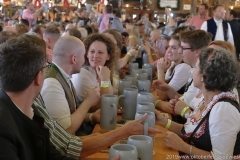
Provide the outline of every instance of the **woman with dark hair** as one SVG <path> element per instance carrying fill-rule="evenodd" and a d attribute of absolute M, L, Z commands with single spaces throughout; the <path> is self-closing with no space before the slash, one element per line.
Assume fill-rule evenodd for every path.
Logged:
<path fill-rule="evenodd" d="M 110 81 L 110 77 L 113 73 L 115 64 L 116 64 L 118 58 L 115 53 L 115 46 L 114 44 L 107 36 L 100 34 L 93 33 L 86 38 L 84 42 L 86 51 L 85 58 L 85 64 L 81 69 L 80 73 L 72 75 L 72 82 L 76 90 L 76 92 L 81 101 L 85 98 L 88 90 L 95 87 L 96 86 L 100 85 L 101 87 L 100 91 L 101 95 L 106 94 L 113 94 L 112 86 Z"/>
<path fill-rule="evenodd" d="M 163 126 L 173 132 L 166 132 L 166 136 L 164 140 L 165 145 L 184 153 L 188 154 L 190 159 L 194 158 L 198 159 L 202 156 L 206 157 L 206 159 L 234 159 L 232 156 L 239 155 L 236 159 L 240 159 L 240 134 L 239 135 L 240 127 L 240 110 L 237 101 L 237 96 L 232 91 L 236 86 L 239 79 L 239 65 L 233 54 L 224 49 L 220 49 L 216 50 L 212 48 L 209 48 L 202 51 L 196 64 L 196 68 L 194 71 L 193 80 L 194 86 L 200 89 L 204 97 L 202 101 L 194 109 L 187 118 L 187 122 L 183 125 L 174 122 L 164 117 L 158 112 L 156 112 L 156 123 Z M 181 113 L 182 116 L 189 107 L 187 105 Z"/>

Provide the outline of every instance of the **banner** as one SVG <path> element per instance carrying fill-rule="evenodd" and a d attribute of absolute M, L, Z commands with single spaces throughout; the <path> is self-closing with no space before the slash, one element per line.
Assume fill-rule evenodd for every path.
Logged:
<path fill-rule="evenodd" d="M 164 9 L 167 8 L 165 7 L 170 8 L 174 10 L 178 10 L 180 5 L 180 0 L 158 0 L 158 5 L 159 9 Z"/>

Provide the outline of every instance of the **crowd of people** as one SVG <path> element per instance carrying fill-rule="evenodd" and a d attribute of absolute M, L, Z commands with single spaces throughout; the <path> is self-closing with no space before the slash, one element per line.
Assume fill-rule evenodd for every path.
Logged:
<path fill-rule="evenodd" d="M 77 17 L 74 21 L 54 22 L 38 21 L 37 17 L 43 12 L 43 6 L 36 10 L 31 2 L 27 2 L 22 15 L 14 14 L 20 16 L 21 20 L 14 19 L 3 22 L 0 34 L 0 129 L 0 159 L 44 160 L 49 159 L 81 159 L 104 149 L 120 139 L 135 135 L 143 134 L 144 130 L 143 121 L 147 118 L 147 114 L 139 119 L 130 121 L 121 127 L 103 134 L 92 133 L 95 124 L 100 122 L 101 96 L 105 94 L 118 94 L 118 88 L 119 80 L 124 78 L 128 71 L 128 64 L 134 62 L 142 66 L 144 62 L 144 56 L 147 56 L 147 62 L 154 65 L 152 89 L 158 91 L 154 101 L 155 107 L 156 124 L 169 130 L 165 133 L 161 130 L 149 127 L 148 131 L 150 136 L 158 134 L 165 134 L 164 143 L 167 147 L 177 150 L 181 154 L 186 154 L 191 159 L 199 159 L 198 157 L 205 156 L 211 159 L 240 159 L 240 117 L 239 98 L 237 89 L 240 76 L 239 66 L 240 42 L 238 38 L 240 28 L 236 12 L 232 9 L 227 15 L 228 22 L 224 20 L 226 11 L 222 5 L 218 5 L 213 8 L 213 17 L 208 17 L 208 7 L 205 3 L 199 6 L 198 15 L 190 18 L 184 25 L 174 21 L 169 10 L 164 11 L 170 20 L 166 26 L 157 28 L 146 14 L 135 24 L 120 21 L 118 10 L 113 10 L 112 5 L 106 5 L 101 13 L 94 10 L 89 14 L 84 7 L 77 11 Z M 165 118 L 158 110 L 172 114 L 172 120 Z M 120 159 L 119 154 L 113 160 Z"/>

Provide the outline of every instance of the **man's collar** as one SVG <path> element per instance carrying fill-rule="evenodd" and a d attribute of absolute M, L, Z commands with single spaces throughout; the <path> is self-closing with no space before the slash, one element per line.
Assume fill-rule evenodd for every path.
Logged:
<path fill-rule="evenodd" d="M 224 21 L 222 19 L 218 20 L 217 20 L 214 18 L 213 18 L 216 23 L 222 23 Z"/>
<path fill-rule="evenodd" d="M 68 75 L 61 67 L 56 64 L 57 63 L 51 62 L 53 63 L 57 66 L 59 70 L 62 74 L 65 79 L 68 80 L 71 78 L 71 75 Z"/>
<path fill-rule="evenodd" d="M 209 16 L 206 15 L 202 16 L 199 14 L 200 19 L 205 19 Z"/>

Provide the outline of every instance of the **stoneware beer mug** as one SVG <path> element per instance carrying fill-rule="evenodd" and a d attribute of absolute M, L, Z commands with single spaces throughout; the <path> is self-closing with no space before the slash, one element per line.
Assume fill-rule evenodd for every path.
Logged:
<path fill-rule="evenodd" d="M 125 88 L 123 92 L 123 95 L 119 96 L 119 100 L 123 99 L 122 100 L 122 104 L 121 102 L 122 105 L 120 109 L 122 110 L 122 119 L 127 120 L 133 120 L 135 119 L 136 109 L 136 105 L 138 90 L 134 88 Z"/>
<path fill-rule="evenodd" d="M 110 160 L 118 154 L 119 156 L 120 154 L 120 160 L 138 160 L 138 155 L 136 147 L 132 145 L 128 144 L 115 144 L 111 146 L 109 154 L 109 160 Z"/>
<path fill-rule="evenodd" d="M 155 107 L 153 103 L 147 102 L 139 102 L 141 103 L 137 103 L 137 106 L 136 111 L 139 112 L 145 111 L 149 111 L 154 113 L 155 111 Z"/>
<path fill-rule="evenodd" d="M 147 102 L 154 103 L 153 101 L 154 101 L 153 97 L 154 98 L 152 94 L 150 93 L 144 92 L 140 92 L 139 94 L 138 92 L 137 99 L 137 103 L 143 102 Z"/>
<path fill-rule="evenodd" d="M 137 77 L 133 75 L 126 75 L 125 78 L 127 80 L 131 80 L 132 81 L 132 85 L 137 86 Z"/>
<path fill-rule="evenodd" d="M 139 80 L 148 80 L 148 74 L 146 73 L 136 73 L 135 75 L 138 81 Z"/>
<path fill-rule="evenodd" d="M 152 68 L 144 68 L 142 69 L 143 73 L 147 73 L 148 77 L 148 81 L 149 79 L 152 83 Z"/>
<path fill-rule="evenodd" d="M 116 95 L 104 94 L 103 96 L 102 94 L 101 102 L 100 119 L 100 128 L 104 130 L 114 130 L 116 128 L 117 116 L 117 109 L 118 97 Z"/>
<path fill-rule="evenodd" d="M 128 74 L 131 75 L 133 70 L 136 69 L 140 68 L 139 67 L 138 63 L 130 63 L 129 65 L 129 69 Z"/>
<path fill-rule="evenodd" d="M 138 91 L 141 92 L 146 92 L 150 93 L 151 91 L 151 81 L 149 80 L 138 80 Z"/>
<path fill-rule="evenodd" d="M 123 94 L 123 90 L 126 88 L 136 88 L 137 90 L 137 86 L 132 85 L 132 81 L 128 79 L 129 80 L 125 79 L 122 79 L 124 80 L 119 80 L 118 95 L 122 95 Z"/>
<path fill-rule="evenodd" d="M 154 73 L 154 65 L 150 63 L 145 63 L 147 64 L 144 64 L 142 68 L 144 69 L 147 68 L 152 68 L 152 76 Z"/>
<path fill-rule="evenodd" d="M 132 72 L 131 76 L 132 75 L 136 75 L 138 73 L 143 73 L 142 70 L 143 69 L 133 69 Z"/>
<path fill-rule="evenodd" d="M 145 51 L 142 56 L 142 63 L 144 64 L 148 64 L 149 63 L 148 56 L 148 55 Z"/>
<path fill-rule="evenodd" d="M 153 139 L 151 137 L 144 135 L 133 135 L 128 138 L 128 142 L 127 143 L 136 147 L 137 149 L 138 155 L 138 159 L 145 160 L 152 160 L 153 152 Z"/>
<path fill-rule="evenodd" d="M 146 113 L 148 115 L 146 119 L 141 123 L 145 124 L 143 123 L 148 123 L 148 127 L 150 127 L 154 128 L 155 126 L 155 113 L 154 112 L 144 111 L 142 112 L 136 112 L 135 119 L 139 119 L 145 115 Z"/>

